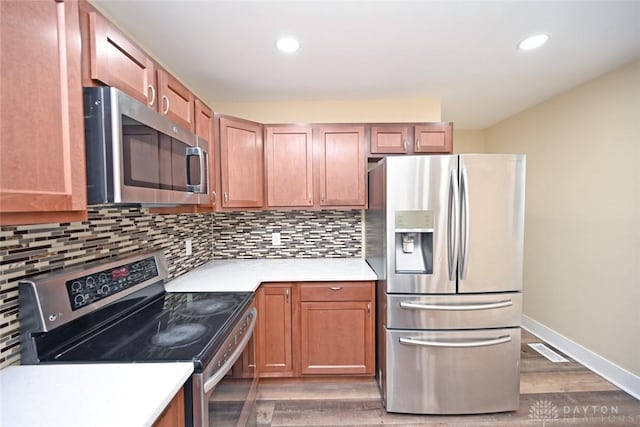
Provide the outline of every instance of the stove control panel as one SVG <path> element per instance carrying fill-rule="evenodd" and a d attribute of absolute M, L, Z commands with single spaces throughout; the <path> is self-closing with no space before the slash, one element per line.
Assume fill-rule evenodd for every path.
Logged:
<path fill-rule="evenodd" d="M 93 303 L 114 294 L 137 285 L 158 276 L 158 269 L 155 258 L 152 256 L 137 261 L 122 265 L 85 276 L 75 278 L 65 282 L 70 304 L 73 311 Z"/>

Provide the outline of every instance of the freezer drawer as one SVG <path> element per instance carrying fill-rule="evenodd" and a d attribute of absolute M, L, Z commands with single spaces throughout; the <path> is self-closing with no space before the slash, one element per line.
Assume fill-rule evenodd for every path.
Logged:
<path fill-rule="evenodd" d="M 386 372 L 382 372 L 383 399 L 388 412 L 423 414 L 464 414 L 498 412 L 516 410 L 519 403 L 520 328 L 507 328 L 466 331 L 422 331 L 400 330 L 386 331 Z"/>
<path fill-rule="evenodd" d="M 522 300 L 522 293 L 494 293 L 496 294 L 465 295 L 387 295 L 387 328 L 392 329 L 473 329 L 512 327 L 520 326 L 521 322 Z"/>

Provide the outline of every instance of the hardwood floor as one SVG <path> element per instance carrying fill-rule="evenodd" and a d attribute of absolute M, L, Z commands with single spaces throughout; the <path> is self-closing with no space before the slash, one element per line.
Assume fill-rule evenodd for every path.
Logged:
<path fill-rule="evenodd" d="M 407 426 L 535 426 L 640 426 L 640 402 L 576 362 L 552 363 L 529 347 L 528 343 L 541 341 L 536 337 L 523 330 L 521 361 L 521 389 L 520 408 L 516 411 L 505 413 L 456 416 L 425 416 L 387 413 L 382 406 L 374 379 L 303 380 L 283 380 L 269 379 L 260 381 L 257 406 L 259 425 L 264 426 L 373 426 L 384 425 Z"/>

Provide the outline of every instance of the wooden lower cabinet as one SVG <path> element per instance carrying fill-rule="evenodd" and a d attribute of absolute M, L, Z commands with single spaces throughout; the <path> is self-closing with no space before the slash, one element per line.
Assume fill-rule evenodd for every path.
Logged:
<path fill-rule="evenodd" d="M 258 290 L 257 299 L 258 312 L 256 342 L 256 369 L 260 377 L 283 376 L 293 376 L 292 343 L 292 284 L 265 284 Z"/>
<path fill-rule="evenodd" d="M 163 412 L 154 423 L 152 427 L 185 427 L 185 422 L 184 390 L 181 388 Z"/>
<path fill-rule="evenodd" d="M 257 369 L 259 377 L 298 377 L 320 375 L 374 375 L 375 359 L 375 348 L 374 329 L 375 325 L 374 288 L 373 282 L 308 282 L 304 283 L 275 283 L 263 284 L 259 289 L 257 295 L 258 321 L 255 335 Z"/>
<path fill-rule="evenodd" d="M 374 326 L 372 322 L 371 302 L 359 301 L 330 301 L 326 302 L 301 302 L 300 372 L 302 375 L 315 374 L 367 374 L 372 375 L 374 371 L 373 362 L 373 340 Z"/>

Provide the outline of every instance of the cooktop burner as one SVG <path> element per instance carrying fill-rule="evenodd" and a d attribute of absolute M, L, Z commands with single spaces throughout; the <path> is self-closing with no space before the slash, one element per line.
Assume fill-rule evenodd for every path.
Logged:
<path fill-rule="evenodd" d="M 181 324 L 173 325 L 153 336 L 151 340 L 154 345 L 165 347 L 177 347 L 190 344 L 194 342 L 206 332 L 207 328 L 203 325 L 196 323 L 185 323 Z"/>
<path fill-rule="evenodd" d="M 190 316 L 207 316 L 219 313 L 222 313 L 231 309 L 235 306 L 236 302 L 234 296 L 214 296 L 207 297 L 194 301 L 187 302 L 183 314 Z"/>

